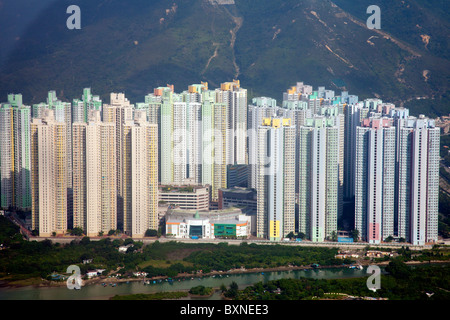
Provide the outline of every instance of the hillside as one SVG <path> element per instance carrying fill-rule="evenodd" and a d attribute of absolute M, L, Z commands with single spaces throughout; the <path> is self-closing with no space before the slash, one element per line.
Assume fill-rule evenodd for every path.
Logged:
<path fill-rule="evenodd" d="M 143 97 L 155 87 L 174 83 L 176 91 L 182 91 L 190 84 L 208 80 L 211 88 L 234 78 L 239 78 L 243 86 L 249 89 L 249 96 L 267 95 L 280 100 L 283 91 L 300 80 L 315 87 L 323 85 L 338 92 L 345 89 L 363 98 L 376 96 L 412 108 L 412 113 L 443 114 L 450 112 L 448 89 L 450 66 L 448 50 L 448 11 L 444 1 L 434 0 L 435 8 L 422 0 L 403 1 L 409 4 L 408 8 L 394 6 L 387 11 L 387 0 L 381 2 L 382 30 L 370 30 L 365 26 L 367 1 L 356 2 L 348 0 L 329 1 L 323 0 L 245 0 L 225 1 L 226 6 L 215 0 L 134 1 L 130 2 L 115 0 L 42 1 L 38 6 L 34 0 L 20 0 L 13 6 L 11 0 L 4 0 L 0 10 L 1 18 L 20 10 L 20 4 L 28 8 L 36 6 L 40 13 L 26 19 L 11 19 L 0 22 L 0 27 L 7 25 L 10 33 L 0 35 L 0 42 L 10 45 L 0 70 L 0 97 L 12 92 L 22 93 L 27 104 L 43 101 L 48 90 L 57 90 L 58 96 L 68 100 L 80 96 L 84 87 L 89 87 L 106 100 L 110 91 L 123 91 L 134 102 L 143 101 Z M 67 30 L 66 25 L 66 9 L 71 3 L 81 7 L 81 30 Z M 420 16 L 420 28 L 409 34 L 410 17 Z M 397 27 L 395 22 L 402 22 L 402 28 Z M 21 35 L 12 37 L 12 30 Z M 422 33 L 430 38 L 419 37 Z"/>

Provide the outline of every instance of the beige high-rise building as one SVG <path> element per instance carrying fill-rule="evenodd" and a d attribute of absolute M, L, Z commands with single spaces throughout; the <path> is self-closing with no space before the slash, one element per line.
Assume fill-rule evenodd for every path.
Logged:
<path fill-rule="evenodd" d="M 157 125 L 149 123 L 146 119 L 146 111 L 135 111 L 135 117 L 134 121 L 127 121 L 123 126 L 123 180 L 124 212 L 124 231 L 134 238 L 139 238 L 144 237 L 145 233 L 148 229 L 157 230 L 158 226 L 158 130 Z"/>
<path fill-rule="evenodd" d="M 103 122 L 115 123 L 116 132 L 115 137 L 115 141 L 117 154 L 116 158 L 117 182 L 117 215 L 118 227 L 122 230 L 124 222 L 123 182 L 123 144 L 123 124 L 128 121 L 133 119 L 133 110 L 134 106 L 128 100 L 123 93 L 110 93 L 110 104 L 105 104 L 103 107 Z"/>
<path fill-rule="evenodd" d="M 86 205 L 87 209 L 86 222 L 86 236 L 96 236 L 101 232 L 106 233 L 117 228 L 117 185 L 118 179 L 117 175 L 116 162 L 117 153 L 116 146 L 116 127 L 115 123 L 100 121 L 100 115 L 98 111 L 93 111 L 90 117 L 86 130 Z"/>
<path fill-rule="evenodd" d="M 87 123 L 83 122 L 75 122 L 72 126 L 72 139 L 73 151 L 72 155 L 73 163 L 73 227 L 79 227 L 86 231 L 86 217 L 87 213 L 86 202 L 87 198 L 86 189 L 86 141 Z"/>
<path fill-rule="evenodd" d="M 31 126 L 31 146 L 32 206 L 32 228 L 39 231 L 39 236 L 44 237 L 50 236 L 54 233 L 59 234 L 63 234 L 67 229 L 67 176 L 67 136 L 66 123 L 56 121 L 53 110 L 46 109 L 42 110 L 42 119 L 33 119 Z"/>
<path fill-rule="evenodd" d="M 44 115 L 44 110 L 48 109 L 53 110 L 54 121 L 65 123 L 66 125 L 66 137 L 67 141 L 65 143 L 67 151 L 66 156 L 67 169 L 66 172 L 67 176 L 66 180 L 67 184 L 67 213 L 69 226 L 72 222 L 72 209 L 73 205 L 72 200 L 72 105 L 68 102 L 64 102 L 57 98 L 56 91 L 52 90 L 48 92 L 46 103 L 45 101 L 38 104 L 34 104 L 32 108 L 32 118 L 42 118 Z"/>

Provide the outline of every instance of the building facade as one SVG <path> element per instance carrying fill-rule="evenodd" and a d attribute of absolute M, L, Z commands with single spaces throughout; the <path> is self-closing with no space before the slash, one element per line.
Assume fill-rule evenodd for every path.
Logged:
<path fill-rule="evenodd" d="M 231 82 L 225 82 L 221 84 L 220 88 L 216 89 L 216 103 L 224 103 L 227 107 L 227 140 L 226 151 L 227 155 L 226 164 L 247 164 L 248 161 L 247 156 L 247 89 L 241 88 L 239 80 L 235 80 Z"/>
<path fill-rule="evenodd" d="M 67 195 L 67 149 L 66 145 L 67 139 L 66 135 L 67 131 L 65 123 L 56 121 L 54 115 L 54 111 L 49 109 L 45 109 L 41 119 L 33 119 L 31 126 L 31 147 L 32 207 L 32 228 L 39 231 L 39 236 L 43 237 L 47 237 L 53 234 L 62 234 L 66 232 L 68 226 Z"/>
<path fill-rule="evenodd" d="M 334 118 L 319 116 L 305 120 L 305 125 L 301 128 L 299 140 L 300 152 L 300 159 L 298 164 L 299 194 L 298 204 L 299 208 L 298 224 L 298 231 L 304 233 L 311 241 L 320 242 L 328 238 L 332 237 L 333 233 L 337 231 L 339 176 L 339 129 L 336 125 Z"/>
<path fill-rule="evenodd" d="M 380 243 L 390 236 L 394 237 L 394 207 L 395 185 L 395 129 L 388 118 L 371 118 L 369 119 L 364 119 L 361 126 L 357 127 L 356 140 L 355 201 L 355 229 L 359 230 L 362 240 L 372 243 Z"/>
<path fill-rule="evenodd" d="M 296 128 L 291 123 L 291 119 L 275 118 L 266 118 L 258 130 L 258 168 L 257 175 L 258 179 L 257 184 L 257 236 L 263 238 L 276 241 L 281 239 L 291 232 L 295 232 L 295 176 L 296 172 L 295 163 L 295 132 Z"/>
<path fill-rule="evenodd" d="M 125 122 L 123 131 L 124 161 L 124 231 L 135 238 L 140 238 L 144 236 L 147 230 L 158 230 L 158 149 L 157 145 L 158 137 L 157 126 L 148 122 L 144 111 L 136 111 L 134 121 Z"/>
<path fill-rule="evenodd" d="M 124 157 L 123 152 L 123 124 L 128 121 L 133 119 L 133 115 L 134 107 L 126 97 L 124 93 L 110 93 L 110 104 L 102 105 L 103 112 L 101 113 L 103 122 L 115 124 L 114 125 L 116 131 L 115 136 L 115 148 L 117 155 L 115 158 L 116 163 L 115 167 L 117 172 L 116 173 L 117 198 L 116 202 L 117 206 L 117 224 L 120 229 L 123 229 L 124 220 L 123 183 L 123 161 Z"/>
<path fill-rule="evenodd" d="M 433 242 L 437 241 L 439 181 L 439 152 L 440 130 L 436 128 L 433 120 L 421 116 L 418 118 L 410 117 L 401 122 L 397 129 L 399 132 L 398 139 L 398 196 L 396 213 L 399 237 L 405 238 L 407 242 L 420 245 L 426 242 Z"/>
<path fill-rule="evenodd" d="M 0 177 L 1 181 L 0 186 L 0 207 L 6 209 L 13 207 L 22 210 L 31 210 L 31 183 L 30 172 L 31 168 L 30 149 L 30 133 L 31 111 L 30 107 L 22 104 L 22 95 L 9 94 L 8 97 L 8 102 L 0 105 Z"/>
<path fill-rule="evenodd" d="M 211 190 L 210 186 L 176 186 L 169 185 L 165 186 L 160 186 L 158 195 L 159 201 L 186 210 L 209 210 L 210 204 Z"/>
<path fill-rule="evenodd" d="M 251 217 L 246 215 L 246 208 L 228 208 L 223 210 L 216 210 L 209 212 L 202 212 L 191 210 L 172 210 L 165 216 L 165 230 L 166 236 L 181 239 L 186 238 L 203 239 L 230 238 L 247 239 L 251 234 Z"/>
<path fill-rule="evenodd" d="M 100 234 L 106 234 L 111 230 L 116 230 L 118 227 L 118 208 L 117 204 L 118 198 L 117 194 L 118 192 L 117 184 L 119 179 L 117 175 L 117 155 L 116 132 L 117 134 L 116 124 L 112 122 L 101 122 L 100 112 L 96 111 L 91 114 L 86 130 L 86 236 L 97 236 Z"/>

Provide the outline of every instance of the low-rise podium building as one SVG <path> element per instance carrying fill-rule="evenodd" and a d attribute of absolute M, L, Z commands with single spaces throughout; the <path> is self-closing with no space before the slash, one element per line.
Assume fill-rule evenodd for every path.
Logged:
<path fill-rule="evenodd" d="M 165 218 L 165 229 L 167 237 L 173 237 L 179 239 L 187 238 L 198 239 L 212 239 L 225 237 L 230 238 L 247 239 L 251 234 L 251 217 L 247 215 L 247 207 L 238 208 L 232 207 L 222 210 L 206 211 L 202 211 L 175 209 L 170 211 Z"/>
<path fill-rule="evenodd" d="M 177 206 L 181 209 L 190 210 L 209 210 L 210 202 L 210 186 L 172 186 L 160 186 L 158 195 L 160 204 L 166 203 L 167 204 Z"/>

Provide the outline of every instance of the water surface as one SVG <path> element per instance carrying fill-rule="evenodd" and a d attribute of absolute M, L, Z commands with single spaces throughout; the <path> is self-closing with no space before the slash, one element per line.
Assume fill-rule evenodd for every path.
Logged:
<path fill-rule="evenodd" d="M 361 270 L 357 269 L 341 268 L 328 268 L 326 269 L 314 269 L 283 271 L 278 271 L 251 273 L 247 273 L 209 277 L 202 277 L 186 278 L 182 280 L 175 279 L 173 282 L 165 281 L 149 284 L 145 284 L 141 281 L 131 281 L 127 283 L 119 283 L 114 287 L 110 285 L 104 286 L 100 283 L 83 286 L 80 290 L 69 290 L 66 286 L 58 287 L 34 287 L 30 286 L 19 288 L 0 288 L 0 300 L 97 300 L 108 299 L 116 294 L 121 295 L 143 293 L 152 293 L 172 291 L 186 290 L 199 285 L 218 288 L 223 284 L 228 287 L 233 281 L 237 283 L 240 290 L 257 282 L 266 282 L 283 278 L 299 278 L 304 277 L 316 279 L 337 279 L 369 276 L 366 272 L 366 268 Z M 215 294 L 207 299 L 220 299 L 220 294 Z"/>

